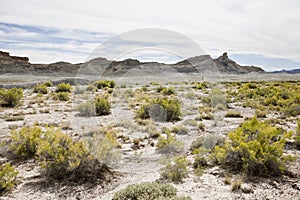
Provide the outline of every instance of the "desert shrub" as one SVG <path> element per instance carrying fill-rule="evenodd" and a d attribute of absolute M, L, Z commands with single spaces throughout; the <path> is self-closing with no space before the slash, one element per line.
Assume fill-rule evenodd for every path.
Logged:
<path fill-rule="evenodd" d="M 209 98 L 210 96 L 211 101 L 210 102 L 210 106 L 216 110 L 225 110 L 227 106 L 226 102 L 226 98 L 225 94 L 222 90 L 218 88 L 214 88 L 210 93 Z"/>
<path fill-rule="evenodd" d="M 242 116 L 240 112 L 236 111 L 228 111 L 227 113 L 226 111 L 225 117 L 238 118 L 242 118 Z"/>
<path fill-rule="evenodd" d="M 239 178 L 235 178 L 232 182 L 231 187 L 232 191 L 236 191 L 241 189 L 242 181 L 242 179 L 238 177 Z"/>
<path fill-rule="evenodd" d="M 224 140 L 222 136 L 214 134 L 209 134 L 205 136 L 196 137 L 198 138 L 194 139 L 190 147 L 192 151 L 193 151 L 198 148 L 203 147 L 207 149 L 212 149 L 217 145 L 222 145 L 224 144 Z"/>
<path fill-rule="evenodd" d="M 59 92 L 58 91 L 57 96 L 60 101 L 68 101 L 69 99 L 69 93 L 67 92 Z"/>
<path fill-rule="evenodd" d="M 169 88 L 161 86 L 159 86 L 156 90 L 158 91 L 156 92 L 162 93 L 164 95 L 175 95 L 176 93 L 176 91 L 174 87 L 169 87 Z"/>
<path fill-rule="evenodd" d="M 71 92 L 72 88 L 70 84 L 68 83 L 61 83 L 57 85 L 56 88 L 55 92 Z"/>
<path fill-rule="evenodd" d="M 20 131 L 15 130 L 11 131 L 11 138 L 10 149 L 16 157 L 21 158 L 25 158 L 25 159 L 29 158 L 33 158 L 35 156 L 41 135 L 42 135 L 42 131 L 40 127 L 39 127 L 33 126 L 35 127 L 24 127 L 19 130 Z"/>
<path fill-rule="evenodd" d="M 290 105 L 291 106 L 285 108 L 284 110 L 284 114 L 285 113 L 290 116 L 295 116 L 300 115 L 300 104 L 294 104 Z"/>
<path fill-rule="evenodd" d="M 167 130 L 166 133 L 166 137 L 162 136 L 159 136 L 157 145 L 156 146 L 158 150 L 158 152 L 162 153 L 171 154 L 176 154 L 182 152 L 184 146 L 183 142 L 182 142 L 178 140 L 174 137 L 171 135 L 170 131 Z"/>
<path fill-rule="evenodd" d="M 191 198 L 189 197 L 178 197 L 176 193 L 177 193 L 177 189 L 173 186 L 172 185 L 167 183 L 163 183 L 147 182 L 148 183 L 143 183 L 131 185 L 127 186 L 126 188 L 119 191 L 114 194 L 113 199 L 114 200 L 130 200 L 128 199 L 135 200 L 146 200 L 144 199 L 151 200 L 163 199 L 184 200 L 191 200 Z"/>
<path fill-rule="evenodd" d="M 35 93 L 43 94 L 47 94 L 48 92 L 47 86 L 43 84 L 38 85 L 38 84 L 34 86 L 33 91 Z"/>
<path fill-rule="evenodd" d="M 6 164 L 1 164 L 0 169 L 0 194 L 5 191 L 7 191 L 13 188 L 16 182 L 17 174 L 18 176 L 18 171 L 14 170 L 16 169 L 8 163 L 4 163 Z"/>
<path fill-rule="evenodd" d="M 76 84 L 74 93 L 77 94 L 84 94 L 85 90 L 84 86 L 78 85 L 77 86 Z"/>
<path fill-rule="evenodd" d="M 78 107 L 79 115 L 82 116 L 87 116 L 87 117 L 96 115 L 96 111 L 95 104 L 93 101 L 86 101 L 88 102 L 81 103 Z"/>
<path fill-rule="evenodd" d="M 194 82 L 193 84 L 193 88 L 202 90 L 203 89 L 209 88 L 208 87 L 208 83 L 206 82 L 200 82 L 202 83 L 198 82 Z"/>
<path fill-rule="evenodd" d="M 193 168 L 196 169 L 200 169 L 204 168 L 208 166 L 208 156 L 209 150 L 205 148 L 202 147 L 197 149 L 198 150 L 193 163 Z"/>
<path fill-rule="evenodd" d="M 297 125 L 296 132 L 295 141 L 295 145 L 298 150 L 300 150 L 300 120 L 298 120 Z"/>
<path fill-rule="evenodd" d="M 160 111 L 159 115 L 160 114 L 161 114 L 165 115 L 166 121 L 174 121 L 179 119 L 182 114 L 181 111 L 181 105 L 178 99 L 173 99 L 164 98 L 160 99 L 157 99 L 152 101 L 148 104 L 147 105 L 143 105 L 141 108 L 136 111 L 136 117 L 138 118 L 145 119 L 150 118 L 150 112 L 151 110 L 155 110 L 155 106 L 159 105 Z"/>
<path fill-rule="evenodd" d="M 116 149 L 118 145 L 117 138 L 114 132 L 110 130 L 106 130 L 102 129 L 103 130 L 99 130 L 101 134 L 94 134 L 92 137 L 86 138 L 83 141 L 86 147 L 89 151 L 93 157 L 100 161 L 102 163 L 108 164 L 110 165 L 118 161 L 120 156 Z"/>
<path fill-rule="evenodd" d="M 229 133 L 228 136 L 230 141 L 226 142 L 224 146 L 216 146 L 214 149 L 214 155 L 217 161 L 230 169 L 240 171 L 244 171 L 251 175 L 262 176 L 277 176 L 282 174 L 282 172 L 286 170 L 286 164 L 292 160 L 291 156 L 285 156 L 283 152 L 286 139 L 290 137 L 290 133 L 278 128 L 270 126 L 266 123 L 258 121 L 256 117 L 254 117 L 249 121 L 245 122 L 238 128 L 234 131 Z"/>
<path fill-rule="evenodd" d="M 264 110 L 260 110 L 256 109 L 255 111 L 255 115 L 259 118 L 266 118 L 267 114 L 268 113 Z"/>
<path fill-rule="evenodd" d="M 205 124 L 203 123 L 199 123 L 198 125 L 198 129 L 202 131 L 205 131 Z"/>
<path fill-rule="evenodd" d="M 49 81 L 47 81 L 42 84 L 45 85 L 47 87 L 52 87 L 53 85 L 53 83 Z"/>
<path fill-rule="evenodd" d="M 115 86 L 115 82 L 112 80 L 100 80 L 95 82 L 94 81 L 94 85 L 99 89 L 110 88 L 114 88 Z"/>
<path fill-rule="evenodd" d="M 110 87 L 107 91 L 108 94 L 112 94 L 114 90 L 111 88 Z"/>
<path fill-rule="evenodd" d="M 13 107 L 17 106 L 20 102 L 20 101 L 23 96 L 23 90 L 20 88 L 14 88 L 10 89 L 1 89 L 0 92 L 0 102 L 1 106 Z"/>
<path fill-rule="evenodd" d="M 110 103 L 107 98 L 98 96 L 98 97 L 95 98 L 95 104 L 96 114 L 101 116 L 104 115 L 109 115 L 110 113 L 111 104 Z"/>
<path fill-rule="evenodd" d="M 161 178 L 167 180 L 174 182 L 182 181 L 182 179 L 188 176 L 188 160 L 185 158 L 187 157 L 179 156 L 181 157 L 176 157 L 169 163 L 163 168 L 161 170 Z"/>
<path fill-rule="evenodd" d="M 70 176 L 77 176 L 75 177 L 84 176 L 81 171 L 80 173 L 77 169 L 81 167 L 89 159 L 93 160 L 91 158 L 88 152 L 83 143 L 74 141 L 71 137 L 66 134 L 62 133 L 59 129 L 52 128 L 47 130 L 44 134 L 43 139 L 39 140 L 39 142 L 36 154 L 41 163 L 42 168 L 44 169 L 43 173 L 48 177 L 52 177 L 53 178 L 58 179 Z"/>
<path fill-rule="evenodd" d="M 96 92 L 97 91 L 97 87 L 94 85 L 88 85 L 86 89 L 86 91 Z"/>
<path fill-rule="evenodd" d="M 212 114 L 213 113 L 205 113 L 200 115 L 199 115 L 197 119 L 200 120 L 204 120 L 202 119 L 207 120 L 212 120 L 214 118 Z"/>
<path fill-rule="evenodd" d="M 24 115 L 18 115 L 16 116 L 12 115 L 8 115 L 3 117 L 5 121 L 21 121 L 25 119 Z"/>
<path fill-rule="evenodd" d="M 172 132 L 173 132 L 179 135 L 184 135 L 188 134 L 189 129 L 186 127 L 181 125 L 177 125 L 179 126 L 176 126 L 172 128 Z"/>

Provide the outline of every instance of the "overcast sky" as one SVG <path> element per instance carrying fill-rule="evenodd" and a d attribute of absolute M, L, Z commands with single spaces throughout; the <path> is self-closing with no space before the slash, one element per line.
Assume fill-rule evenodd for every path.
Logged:
<path fill-rule="evenodd" d="M 242 64 L 256 65 L 268 70 L 300 68 L 300 0 L 254 0 L 250 1 L 242 0 L 212 0 L 208 1 L 194 0 L 185 1 L 173 0 L 153 0 L 149 1 L 139 0 L 121 0 L 117 1 L 93 0 L 78 1 L 70 0 L 51 1 L 33 0 L 20 1 L 6 0 L 1 0 L 0 15 L 0 50 L 9 51 L 12 55 L 27 56 L 32 63 L 46 63 L 64 60 L 74 63 L 86 61 L 96 48 L 127 32 L 133 32 L 137 29 L 151 28 L 171 30 L 177 38 L 176 32 L 193 41 L 203 49 L 205 53 L 217 57 L 226 51 L 231 58 Z M 117 52 L 122 54 L 117 58 L 133 57 L 148 60 L 171 62 L 177 61 L 181 56 L 172 51 L 179 44 L 172 43 L 173 39 L 167 40 L 163 48 L 159 45 L 155 46 L 162 51 L 152 49 L 146 50 L 150 43 L 143 38 L 137 46 L 132 41 L 120 40 L 114 40 L 114 45 L 133 45 L 130 52 Z M 167 38 L 155 33 L 151 42 L 163 43 Z M 111 55 L 107 51 L 98 57 L 108 57 Z M 137 50 L 132 53 L 132 49 L 139 47 L 142 51 Z M 195 50 L 195 55 L 202 53 Z M 116 58 L 116 53 L 114 53 L 112 58 Z M 115 50 L 111 47 L 110 52 Z"/>

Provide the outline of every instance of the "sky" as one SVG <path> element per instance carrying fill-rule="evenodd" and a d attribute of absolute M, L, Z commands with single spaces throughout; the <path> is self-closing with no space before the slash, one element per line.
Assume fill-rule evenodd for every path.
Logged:
<path fill-rule="evenodd" d="M 129 57 L 137 58 L 144 61 L 154 61 L 172 63 L 187 57 L 208 54 L 215 58 L 219 56 L 224 52 L 228 52 L 228 56 L 240 64 L 259 66 L 268 71 L 286 69 L 300 68 L 300 5 L 299 0 L 254 0 L 250 1 L 240 0 L 212 0 L 208 1 L 196 0 L 183 1 L 175 0 L 153 0 L 149 1 L 141 0 L 87 0 L 83 1 L 65 0 L 55 1 L 33 0 L 20 1 L 12 0 L 1 0 L 0 15 L 0 50 L 9 52 L 13 55 L 30 57 L 30 63 L 48 63 L 60 61 L 67 61 L 73 63 L 85 62 L 93 56 L 114 59 L 123 59 Z"/>

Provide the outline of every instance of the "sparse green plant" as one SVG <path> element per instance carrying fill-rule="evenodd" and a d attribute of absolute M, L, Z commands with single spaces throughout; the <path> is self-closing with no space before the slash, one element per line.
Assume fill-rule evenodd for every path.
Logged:
<path fill-rule="evenodd" d="M 264 110 L 260 110 L 256 109 L 255 111 L 255 115 L 259 118 L 266 118 L 267 114 L 268 113 Z"/>
<path fill-rule="evenodd" d="M 78 109 L 80 117 L 81 116 L 87 116 L 87 117 L 96 115 L 96 111 L 95 104 L 93 101 L 86 101 L 86 102 L 79 104 Z"/>
<path fill-rule="evenodd" d="M 223 181 L 225 185 L 230 185 L 231 183 L 231 177 L 229 175 L 225 175 L 224 180 L 225 181 Z"/>
<path fill-rule="evenodd" d="M 157 127 L 155 125 L 151 124 L 150 124 L 146 127 L 146 131 L 150 134 L 148 135 L 152 138 L 158 138 L 161 134 L 157 129 Z"/>
<path fill-rule="evenodd" d="M 163 168 L 161 170 L 161 178 L 164 179 L 174 182 L 178 182 L 183 180 L 182 179 L 188 176 L 188 160 L 183 156 L 179 156 L 177 157 L 176 157 Z"/>
<path fill-rule="evenodd" d="M 97 161 L 91 157 L 89 153 L 83 144 L 84 143 L 74 141 L 73 139 L 66 134 L 63 133 L 58 129 L 51 128 L 44 132 L 44 137 L 39 142 L 36 154 L 41 163 L 42 168 L 44 169 L 43 173 L 46 177 L 50 177 L 56 179 L 61 179 L 65 177 L 71 178 L 77 180 L 83 177 L 89 176 L 88 171 L 93 173 L 95 169 L 91 169 L 91 167 L 95 167 Z"/>
<path fill-rule="evenodd" d="M 182 142 L 178 140 L 174 137 L 171 135 L 170 131 L 167 131 L 166 133 L 166 137 L 162 136 L 163 135 L 159 136 L 157 145 L 156 146 L 158 150 L 159 153 L 171 154 L 177 154 L 181 152 L 182 152 L 184 146 L 183 142 Z"/>
<path fill-rule="evenodd" d="M 52 87 L 53 85 L 53 83 L 49 81 L 45 81 L 47 82 L 44 82 L 43 86 L 44 85 L 47 87 Z"/>
<path fill-rule="evenodd" d="M 95 82 L 94 81 L 94 85 L 99 89 L 112 88 L 114 88 L 116 84 L 115 83 L 113 80 L 100 80 Z"/>
<path fill-rule="evenodd" d="M 196 149 L 197 151 L 197 153 L 195 157 L 193 165 L 194 169 L 202 169 L 208 166 L 208 156 L 210 151 L 204 147 L 201 147 Z M 195 151 L 192 153 L 196 153 Z"/>
<path fill-rule="evenodd" d="M 177 189 L 173 186 L 171 184 L 165 183 L 145 182 L 147 183 L 142 183 L 138 184 L 130 185 L 125 188 L 115 193 L 113 197 L 113 200 L 130 200 L 128 199 L 135 200 L 146 200 L 144 199 L 151 200 L 163 199 L 184 200 L 191 200 L 191 198 L 189 197 L 181 197 L 177 196 Z"/>
<path fill-rule="evenodd" d="M 68 83 L 61 83 L 57 85 L 56 88 L 55 92 L 59 92 L 57 93 L 62 92 L 71 92 L 72 88 L 70 84 Z"/>
<path fill-rule="evenodd" d="M 14 107 L 18 105 L 19 105 L 20 101 L 23 96 L 23 89 L 19 88 L 14 88 L 10 89 L 0 89 L 0 102 L 1 106 L 10 107 Z"/>
<path fill-rule="evenodd" d="M 232 186 L 231 184 L 232 188 L 231 187 L 232 191 L 237 191 L 241 189 L 242 182 L 241 178 L 238 177 L 236 178 L 232 181 Z"/>
<path fill-rule="evenodd" d="M 109 115 L 110 113 L 111 104 L 110 103 L 107 98 L 98 96 L 95 99 L 95 104 L 96 114 L 101 116 L 104 115 Z"/>
<path fill-rule="evenodd" d="M 111 130 L 100 129 L 101 134 L 94 134 L 93 136 L 89 138 L 85 138 L 83 141 L 85 145 L 93 157 L 100 161 L 102 163 L 108 164 L 110 165 L 119 160 L 119 155 L 117 151 L 115 151 L 119 144 L 118 145 L 117 139 L 115 133 Z"/>
<path fill-rule="evenodd" d="M 18 158 L 22 158 L 26 159 L 28 158 L 32 158 L 35 156 L 39 142 L 40 139 L 42 135 L 42 131 L 40 127 L 35 126 L 33 127 L 24 127 L 19 130 L 20 131 L 15 130 L 11 131 L 11 139 L 10 148 L 14 155 Z"/>
<path fill-rule="evenodd" d="M 270 126 L 266 123 L 258 121 L 256 117 L 254 117 L 249 121 L 244 122 L 239 128 L 228 134 L 230 141 L 228 141 L 222 146 L 215 146 L 213 155 L 217 162 L 233 170 L 240 171 L 244 171 L 250 175 L 261 176 L 280 176 L 286 169 L 286 165 L 293 160 L 292 156 L 283 154 L 284 146 L 287 139 L 291 137 L 291 133 L 278 128 Z"/>
<path fill-rule="evenodd" d="M 34 86 L 33 91 L 35 93 L 43 94 L 47 94 L 48 92 L 47 86 L 43 84 L 38 85 L 38 84 Z"/>
<path fill-rule="evenodd" d="M 12 189 L 15 185 L 16 183 L 16 179 L 19 172 L 12 166 L 8 163 L 5 163 L 0 165 L 0 194 L 6 191 L 8 191 Z"/>
<path fill-rule="evenodd" d="M 205 131 L 205 124 L 201 122 L 198 124 L 198 129 L 202 131 Z"/>
<path fill-rule="evenodd" d="M 236 118 L 242 118 L 242 116 L 240 112 L 236 111 L 228 111 L 227 113 L 226 111 L 225 117 Z"/>
<path fill-rule="evenodd" d="M 204 89 L 208 88 L 208 85 L 210 85 L 206 82 L 200 82 L 202 83 L 198 82 L 194 82 L 193 84 L 193 88 L 201 90 Z"/>
<path fill-rule="evenodd" d="M 84 94 L 85 90 L 83 86 L 79 85 L 77 85 L 76 84 L 74 93 L 77 94 Z"/>
<path fill-rule="evenodd" d="M 173 99 L 164 98 L 160 99 L 157 99 L 152 101 L 148 104 L 147 105 L 143 105 L 141 108 L 136 111 L 136 118 L 138 118 L 145 119 L 150 118 L 150 112 L 153 107 L 154 109 L 154 106 L 159 105 L 161 110 L 162 108 L 163 110 L 159 113 L 167 115 L 166 116 L 166 121 L 174 121 L 179 119 L 182 114 L 181 111 L 181 105 L 178 99 Z"/>
<path fill-rule="evenodd" d="M 296 149 L 300 150 L 300 120 L 298 120 L 297 125 L 296 131 L 295 142 Z"/>
<path fill-rule="evenodd" d="M 94 85 L 89 85 L 86 87 L 86 91 L 95 92 L 96 92 L 98 88 Z"/>
<path fill-rule="evenodd" d="M 58 91 L 57 96 L 60 101 L 68 101 L 69 99 L 69 93 L 67 92 L 59 92 Z"/>
<path fill-rule="evenodd" d="M 160 88 L 157 90 L 164 95 L 175 95 L 176 93 L 176 91 L 174 87 L 168 87 L 170 88 L 164 87 Z"/>
<path fill-rule="evenodd" d="M 5 116 L 4 119 L 6 121 L 21 121 L 25 119 L 24 115 L 18 115 L 16 116 Z"/>
<path fill-rule="evenodd" d="M 188 134 L 189 131 L 188 128 L 184 127 L 186 126 L 179 125 L 174 127 L 173 127 L 171 131 L 179 135 L 184 135 Z"/>

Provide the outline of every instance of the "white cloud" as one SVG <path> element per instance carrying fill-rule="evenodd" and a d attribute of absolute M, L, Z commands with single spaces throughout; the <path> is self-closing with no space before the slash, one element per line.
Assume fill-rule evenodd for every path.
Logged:
<path fill-rule="evenodd" d="M 93 40 L 98 39 L 100 44 L 106 39 L 105 34 L 109 35 L 117 35 L 124 32 L 142 28 L 160 28 L 172 30 L 183 34 L 189 37 L 200 45 L 210 54 L 219 54 L 225 51 L 231 53 L 258 54 L 271 57 L 277 57 L 300 61 L 300 5 L 298 0 L 281 1 L 279 0 L 259 0 L 245 1 L 235 0 L 223 1 L 213 0 L 209 1 L 193 0 L 183 2 L 178 0 L 169 0 L 165 1 L 153 0 L 149 1 L 139 0 L 123 1 L 125 0 L 111 1 L 105 0 L 99 1 L 95 0 L 83 1 L 66 0 L 54 1 L 44 1 L 36 0 L 20 1 L 2 0 L 0 10 L 0 17 L 2 22 L 54 28 L 61 30 L 60 34 L 71 39 L 80 38 L 90 39 L 91 35 L 84 34 L 84 32 L 96 32 L 105 33 L 101 36 L 97 34 Z M 78 30 L 83 32 L 76 34 L 73 30 Z M 74 44 L 74 48 L 79 47 Z M 63 60 L 67 59 L 60 56 Z"/>

